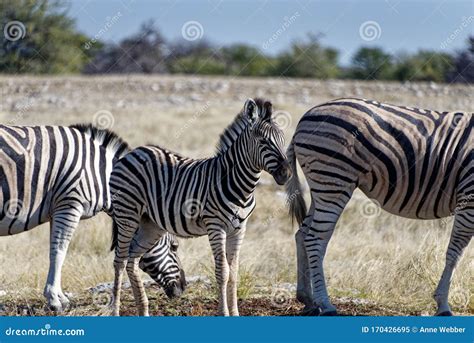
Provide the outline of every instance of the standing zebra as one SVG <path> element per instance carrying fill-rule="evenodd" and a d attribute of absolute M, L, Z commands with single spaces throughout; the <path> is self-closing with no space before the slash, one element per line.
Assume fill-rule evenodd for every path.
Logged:
<path fill-rule="evenodd" d="M 327 246 L 337 221 L 356 187 L 360 188 L 368 197 L 379 202 L 381 207 L 391 213 L 408 218 L 423 219 L 435 219 L 454 215 L 455 220 L 446 256 L 446 264 L 434 296 L 438 306 L 437 315 L 452 315 L 448 302 L 448 295 L 451 277 L 460 256 L 470 241 L 474 231 L 474 118 L 472 113 L 450 112 L 441 112 L 389 105 L 363 99 L 338 99 L 312 108 L 300 120 L 288 150 L 288 158 L 293 174 L 286 188 L 291 200 L 290 211 L 301 225 L 296 235 L 298 262 L 298 286 L 297 297 L 317 314 L 330 315 L 337 311 L 328 298 L 323 269 L 323 261 Z M 311 190 L 311 207 L 307 213 L 296 171 L 296 158 L 301 166 Z M 307 278 L 308 267 L 311 283 Z"/>
<path fill-rule="evenodd" d="M 59 311 L 67 307 L 69 301 L 62 291 L 61 284 L 61 270 L 70 240 L 80 219 L 92 217 L 102 210 L 110 211 L 111 202 L 109 180 L 114 163 L 129 150 L 128 145 L 117 135 L 107 130 L 101 130 L 89 125 L 76 125 L 68 127 L 54 126 L 0 126 L 0 235 L 12 235 L 27 231 L 43 223 L 50 221 L 51 232 L 50 241 L 50 266 L 44 293 L 52 310 Z M 172 245 L 169 238 L 160 244 Z"/>
<path fill-rule="evenodd" d="M 216 157 L 198 160 L 187 158 L 156 146 L 139 147 L 128 154 L 116 164 L 111 177 L 111 190 L 113 194 L 113 218 L 116 224 L 113 229 L 117 231 L 117 244 L 115 261 L 114 314 L 118 316 L 120 305 L 120 290 L 125 266 L 132 285 L 139 315 L 148 315 L 148 301 L 138 272 L 137 263 L 141 256 L 166 230 L 182 237 L 194 237 L 208 235 L 215 262 L 216 281 L 218 285 L 219 315 L 238 315 L 237 296 L 238 254 L 245 233 L 247 221 L 255 206 L 254 192 L 262 171 L 270 173 L 278 184 L 283 185 L 289 177 L 289 169 L 284 150 L 284 134 L 272 120 L 272 106 L 269 101 L 248 99 L 242 111 L 220 137 Z"/>

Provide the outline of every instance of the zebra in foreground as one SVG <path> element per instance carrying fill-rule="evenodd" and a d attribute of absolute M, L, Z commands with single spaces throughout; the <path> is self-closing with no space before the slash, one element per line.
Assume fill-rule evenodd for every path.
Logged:
<path fill-rule="evenodd" d="M 376 200 L 385 211 L 404 217 L 419 219 L 435 219 L 454 215 L 455 219 L 447 251 L 445 267 L 434 295 L 438 307 L 436 315 L 452 315 L 448 302 L 448 295 L 451 278 L 457 262 L 474 234 L 474 118 L 472 113 L 452 112 L 442 112 L 390 105 L 362 99 L 338 99 L 315 107 L 308 111 L 300 121 L 287 152 L 293 175 L 287 185 L 291 211 L 301 226 L 296 235 L 298 262 L 298 277 L 297 298 L 307 305 L 310 314 L 336 315 L 336 310 L 328 298 L 323 269 L 323 261 L 327 246 L 337 221 L 356 187 L 360 188 L 368 197 Z M 296 158 L 302 168 L 311 191 L 311 206 L 307 213 L 296 170 Z M 311 280 L 307 279 L 308 267 Z"/>
<path fill-rule="evenodd" d="M 102 210 L 110 211 L 111 202 L 109 180 L 113 164 L 129 150 L 128 145 L 118 136 L 111 131 L 98 129 L 90 125 L 74 125 L 69 127 L 55 126 L 8 126 L 0 125 L 0 236 L 12 235 L 27 231 L 49 220 L 51 229 L 50 242 L 50 265 L 44 292 L 50 308 L 55 311 L 60 311 L 68 306 L 69 301 L 62 291 L 61 282 L 61 271 L 70 240 L 80 220 L 92 217 Z M 171 240 L 168 239 L 161 243 L 171 247 Z"/>
<path fill-rule="evenodd" d="M 116 256 L 114 262 L 115 273 L 114 294 L 114 314 L 119 315 L 121 287 L 124 269 L 126 268 L 134 293 L 139 315 L 148 315 L 148 302 L 136 264 L 142 255 L 164 232 L 168 231 L 180 237 L 194 237 L 208 235 L 214 257 L 216 280 L 218 285 L 219 315 L 238 315 L 237 296 L 238 261 L 240 248 L 246 228 L 247 221 L 255 206 L 254 192 L 263 170 L 271 174 L 280 186 L 289 179 L 289 169 L 284 150 L 284 134 L 272 120 L 272 104 L 268 101 L 247 99 L 243 109 L 221 136 L 215 156 L 207 159 L 191 159 L 155 146 L 140 147 L 129 153 L 117 163 L 111 176 L 111 190 L 113 194 L 113 216 L 117 240 Z"/>

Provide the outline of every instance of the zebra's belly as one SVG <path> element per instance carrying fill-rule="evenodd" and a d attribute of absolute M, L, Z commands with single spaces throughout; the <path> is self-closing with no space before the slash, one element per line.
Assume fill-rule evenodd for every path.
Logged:
<path fill-rule="evenodd" d="M 176 227 L 174 231 L 171 232 L 175 233 L 178 237 L 187 238 L 198 237 L 202 236 L 207 235 L 207 231 L 205 227 L 198 225 L 195 223 L 188 223 L 186 226 L 180 225 Z"/>
<path fill-rule="evenodd" d="M 449 197 L 447 193 L 435 187 L 424 196 L 422 193 L 417 193 L 407 199 L 406 198 L 406 192 L 399 191 L 396 190 L 387 202 L 385 198 L 386 192 L 369 191 L 368 185 L 360 184 L 359 189 L 380 208 L 390 213 L 401 217 L 413 219 L 425 219 L 427 220 L 448 217 L 454 215 L 455 207 L 455 203 Z"/>
<path fill-rule="evenodd" d="M 5 207 L 6 206 L 2 207 L 2 212 L 0 216 L 0 236 L 12 235 L 27 231 L 35 227 L 48 221 L 50 219 L 46 216 L 43 216 L 41 219 L 39 215 L 39 210 L 32 212 L 28 217 L 28 211 L 24 211 L 14 212 L 5 211 Z"/>

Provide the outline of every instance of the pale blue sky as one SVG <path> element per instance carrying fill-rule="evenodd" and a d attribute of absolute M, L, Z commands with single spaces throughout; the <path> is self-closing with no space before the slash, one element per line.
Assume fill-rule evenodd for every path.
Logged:
<path fill-rule="evenodd" d="M 340 52 L 340 59 L 343 64 L 347 64 L 355 50 L 360 46 L 379 46 L 393 53 L 412 52 L 422 49 L 442 50 L 451 51 L 463 47 L 468 36 L 474 34 L 474 0 L 391 0 L 351 1 L 347 0 L 319 1 L 300 0 L 292 1 L 229 1 L 207 0 L 196 1 L 188 0 L 177 1 L 127 0 L 76 0 L 71 2 L 69 14 L 76 18 L 78 29 L 91 36 L 96 35 L 114 15 L 121 14 L 117 21 L 99 37 L 103 40 L 117 42 L 122 38 L 137 31 L 141 23 L 149 19 L 154 19 L 164 36 L 169 39 L 182 38 L 182 27 L 186 22 L 195 21 L 202 25 L 204 38 L 218 45 L 241 42 L 251 44 L 267 53 L 276 54 L 286 48 L 292 40 L 304 38 L 307 32 L 324 33 L 323 44 L 337 48 Z M 380 28 L 374 40 L 364 40 L 360 33 L 360 26 L 367 21 L 376 22 Z M 269 44 L 269 39 L 293 16 L 292 23 Z"/>

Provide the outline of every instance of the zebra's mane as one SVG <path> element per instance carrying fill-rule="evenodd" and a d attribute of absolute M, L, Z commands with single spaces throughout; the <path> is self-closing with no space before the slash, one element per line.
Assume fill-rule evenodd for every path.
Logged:
<path fill-rule="evenodd" d="M 91 124 L 76 124 L 68 127 L 79 130 L 79 131 L 90 135 L 92 139 L 98 141 L 104 148 L 112 150 L 117 158 L 121 157 L 126 153 L 130 151 L 130 147 L 122 138 L 112 131 L 105 129 L 101 129 L 96 127 Z"/>
<path fill-rule="evenodd" d="M 250 125 L 250 120 L 245 116 L 243 108 L 237 115 L 234 119 L 232 123 L 220 134 L 219 140 L 216 146 L 216 155 L 219 155 L 223 153 L 228 150 L 237 139 L 244 130 Z M 256 98 L 254 100 L 257 105 L 257 112 L 258 114 L 262 113 L 266 99 Z"/>

